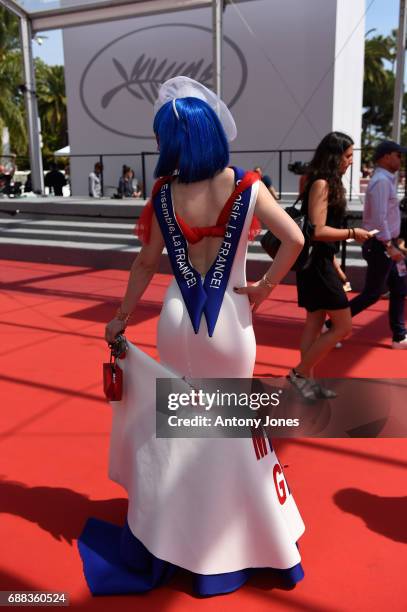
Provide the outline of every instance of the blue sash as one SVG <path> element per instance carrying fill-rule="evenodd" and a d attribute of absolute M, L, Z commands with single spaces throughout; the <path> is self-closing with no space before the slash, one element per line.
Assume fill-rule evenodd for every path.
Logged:
<path fill-rule="evenodd" d="M 226 228 L 225 235 L 215 260 L 207 273 L 203 285 L 200 273 L 195 270 L 190 261 L 187 242 L 183 235 L 175 217 L 171 194 L 171 182 L 164 184 L 153 198 L 153 204 L 155 212 L 164 240 L 174 275 L 180 290 L 194 330 L 197 335 L 199 330 L 202 313 L 205 315 L 209 336 L 213 335 L 227 286 L 235 256 L 249 207 L 251 192 L 251 186 L 236 196 Z M 237 186 L 245 174 L 241 168 L 233 168 L 235 173 L 235 179 Z"/>

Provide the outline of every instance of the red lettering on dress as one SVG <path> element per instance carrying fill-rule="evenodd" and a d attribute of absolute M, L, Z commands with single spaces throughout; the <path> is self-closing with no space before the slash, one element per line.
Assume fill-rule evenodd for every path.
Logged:
<path fill-rule="evenodd" d="M 281 505 L 285 503 L 287 496 L 286 486 L 284 478 L 282 469 L 279 463 L 275 463 L 273 470 L 273 478 L 275 486 L 278 499 Z"/>

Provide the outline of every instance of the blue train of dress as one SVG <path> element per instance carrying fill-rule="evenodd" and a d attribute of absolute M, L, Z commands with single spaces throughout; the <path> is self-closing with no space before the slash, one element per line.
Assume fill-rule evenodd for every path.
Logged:
<path fill-rule="evenodd" d="M 131 594 L 147 592 L 167 582 L 179 568 L 175 565 L 159 559 L 149 552 L 143 544 L 132 534 L 127 523 L 123 528 L 92 517 L 87 522 L 78 542 L 78 546 L 83 565 L 85 578 L 93 595 Z M 255 567 L 237 571 L 213 575 L 192 574 L 194 591 L 198 596 L 210 596 L 229 593 L 241 587 L 256 570 Z M 274 569 L 275 574 L 283 579 L 288 585 L 293 586 L 303 578 L 304 573 L 300 563 L 289 569 Z"/>

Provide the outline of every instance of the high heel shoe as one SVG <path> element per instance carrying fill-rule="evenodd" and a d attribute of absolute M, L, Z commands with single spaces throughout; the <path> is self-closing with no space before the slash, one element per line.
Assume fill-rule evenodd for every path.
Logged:
<path fill-rule="evenodd" d="M 310 379 L 305 377 L 300 374 L 293 368 L 286 377 L 289 381 L 298 391 L 305 400 L 309 402 L 317 401 L 318 396 L 314 388 L 314 382 Z"/>
<path fill-rule="evenodd" d="M 312 387 L 317 398 L 322 399 L 332 399 L 337 397 L 337 393 L 334 391 L 328 388 L 324 387 L 318 383 L 314 381 L 312 385 Z"/>

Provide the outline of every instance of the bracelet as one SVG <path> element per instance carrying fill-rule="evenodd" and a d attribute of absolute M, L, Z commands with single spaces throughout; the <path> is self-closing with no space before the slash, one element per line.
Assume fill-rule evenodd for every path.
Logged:
<path fill-rule="evenodd" d="M 356 237 L 355 228 L 351 228 L 351 230 L 353 234 L 353 239 L 356 240 Z"/>
<path fill-rule="evenodd" d="M 125 325 L 127 325 L 132 313 L 124 312 L 121 307 L 122 306 L 119 306 L 116 312 L 115 317 L 117 319 L 123 322 L 124 322 Z"/>
<path fill-rule="evenodd" d="M 271 289 L 275 288 L 278 284 L 279 283 L 273 283 L 267 278 L 267 274 L 265 274 L 262 278 L 260 282 L 261 285 L 266 286 L 266 287 Z"/>
<path fill-rule="evenodd" d="M 348 228 L 348 234 L 347 239 L 349 239 L 351 235 L 351 228 Z"/>

